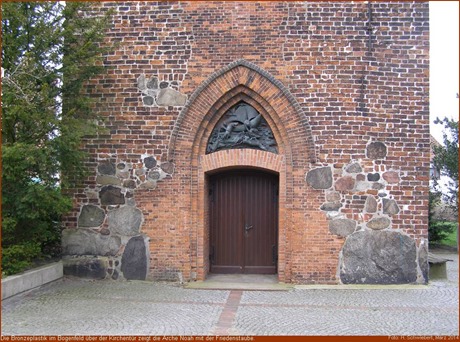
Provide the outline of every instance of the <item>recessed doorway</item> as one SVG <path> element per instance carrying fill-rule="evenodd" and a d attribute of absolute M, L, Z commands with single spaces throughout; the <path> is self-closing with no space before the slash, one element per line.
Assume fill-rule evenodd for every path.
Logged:
<path fill-rule="evenodd" d="M 278 175 L 258 170 L 239 170 L 224 172 L 211 176 L 210 182 L 210 273 L 273 274 L 277 274 L 278 242 Z"/>

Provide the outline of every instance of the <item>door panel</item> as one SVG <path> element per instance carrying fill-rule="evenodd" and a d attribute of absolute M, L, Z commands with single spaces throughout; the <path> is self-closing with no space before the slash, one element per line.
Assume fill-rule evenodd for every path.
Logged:
<path fill-rule="evenodd" d="M 218 181 L 214 183 L 213 192 L 212 209 L 211 211 L 213 228 L 212 233 L 213 246 L 212 250 L 214 254 L 212 260 L 214 273 L 240 273 L 243 261 L 243 257 L 241 253 L 242 243 L 241 228 L 243 224 L 242 210 L 243 200 L 243 196 L 242 189 L 239 178 L 231 177 L 221 177 Z M 220 247 L 225 244 L 225 248 Z"/>
<path fill-rule="evenodd" d="M 276 273 L 277 233 L 278 210 L 277 187 L 278 181 L 277 176 L 265 173 L 253 171 L 239 171 L 216 175 L 211 180 L 211 208 L 210 212 L 211 232 L 211 273 L 255 273 L 272 274 Z"/>

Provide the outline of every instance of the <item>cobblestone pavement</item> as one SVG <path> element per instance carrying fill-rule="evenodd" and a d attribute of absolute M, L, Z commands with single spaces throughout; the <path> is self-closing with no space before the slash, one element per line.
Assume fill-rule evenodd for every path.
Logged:
<path fill-rule="evenodd" d="M 178 284 L 135 281 L 124 282 L 108 281 L 92 281 L 68 278 L 2 301 L 2 335 L 312 335 L 458 335 L 459 318 L 458 287 L 458 254 L 445 254 L 447 258 L 456 259 L 448 264 L 448 280 L 431 282 L 428 286 L 412 289 L 297 289 L 283 292 L 228 290 L 200 290 L 184 289 Z"/>

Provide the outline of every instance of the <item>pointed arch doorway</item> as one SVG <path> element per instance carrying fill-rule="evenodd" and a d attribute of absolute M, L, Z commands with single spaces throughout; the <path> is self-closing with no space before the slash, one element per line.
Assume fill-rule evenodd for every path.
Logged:
<path fill-rule="evenodd" d="M 180 218 L 187 232 L 183 237 L 190 247 L 190 268 L 183 273 L 192 279 L 204 280 L 215 267 L 211 267 L 212 248 L 209 195 L 210 189 L 210 179 L 219 172 L 240 169 L 256 169 L 275 173 L 278 177 L 279 188 L 276 256 L 278 260 L 275 266 L 278 280 L 283 282 L 290 281 L 292 273 L 290 260 L 292 232 L 297 228 L 292 226 L 294 211 L 294 183 L 302 184 L 305 173 L 316 159 L 314 142 L 307 116 L 286 87 L 266 71 L 255 65 L 244 60 L 238 60 L 216 71 L 196 89 L 179 115 L 172 132 L 166 159 L 176 165 L 176 176 L 185 190 L 178 195 L 183 201 L 183 214 Z M 213 130 L 226 112 L 241 102 L 248 104 L 261 114 L 270 128 L 277 143 L 277 153 L 268 149 L 271 145 L 264 139 L 253 139 L 252 134 L 239 136 L 232 135 L 240 130 L 228 131 L 230 138 L 221 129 L 215 141 L 211 138 Z M 250 112 L 245 112 L 242 129 L 257 135 L 261 132 L 251 131 L 255 119 Z M 217 144 L 208 150 L 210 139 Z M 255 145 L 266 148 L 253 149 L 246 145 Z M 241 120 L 231 120 L 237 124 L 241 124 Z M 237 117 L 242 118 L 238 113 L 234 113 Z M 228 148 L 226 143 L 233 145 Z M 245 142 L 241 147 L 240 141 Z M 230 122 L 226 122 L 227 129 Z"/>
<path fill-rule="evenodd" d="M 258 170 L 244 169 L 222 172 L 211 176 L 209 181 L 210 187 L 210 267 L 210 273 L 277 274 L 278 244 L 278 175 Z"/>

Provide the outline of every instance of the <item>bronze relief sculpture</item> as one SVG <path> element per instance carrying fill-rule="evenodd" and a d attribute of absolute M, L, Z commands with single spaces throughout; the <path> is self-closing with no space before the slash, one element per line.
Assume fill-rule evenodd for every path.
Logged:
<path fill-rule="evenodd" d="M 261 114 L 253 107 L 244 102 L 240 102 L 227 111 L 216 125 L 209 139 L 206 153 L 212 153 L 222 149 L 241 148 L 250 148 L 259 149 L 274 153 L 277 153 L 277 145 L 272 132 L 268 124 Z"/>

